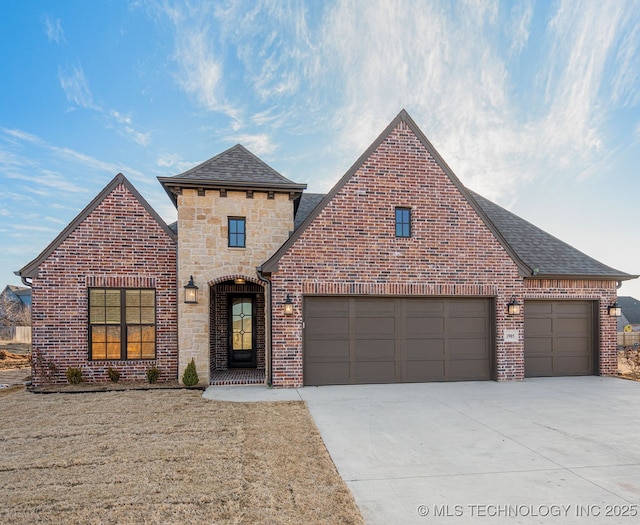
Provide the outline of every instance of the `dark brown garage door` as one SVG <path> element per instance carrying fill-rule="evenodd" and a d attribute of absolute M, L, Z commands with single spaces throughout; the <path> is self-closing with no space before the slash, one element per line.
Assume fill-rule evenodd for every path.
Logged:
<path fill-rule="evenodd" d="M 348 297 L 307 297 L 304 303 L 305 326 L 304 335 L 304 385 L 415 382 L 470 380 L 489 380 L 492 374 L 492 335 L 491 320 L 492 300 L 484 298 L 453 299 L 449 298 L 376 298 Z"/>
<path fill-rule="evenodd" d="M 525 377 L 585 375 L 595 374 L 594 357 L 594 302 L 588 301 L 525 301 L 524 347 L 525 363 Z"/>

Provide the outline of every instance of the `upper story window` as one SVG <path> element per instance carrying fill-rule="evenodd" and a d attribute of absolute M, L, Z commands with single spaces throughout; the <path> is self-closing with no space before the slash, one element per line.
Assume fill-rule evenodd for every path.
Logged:
<path fill-rule="evenodd" d="M 411 237 L 411 209 L 407 208 L 397 207 L 395 210 L 395 233 L 396 237 L 407 238 Z"/>
<path fill-rule="evenodd" d="M 154 359 L 156 355 L 156 325 L 155 308 L 156 304 L 155 289 L 117 289 L 91 288 L 89 292 L 89 344 L 90 360 L 117 360 Z"/>
<path fill-rule="evenodd" d="M 246 219 L 238 217 L 233 218 L 229 216 L 228 221 L 228 247 L 235 247 L 244 248 L 246 244 Z"/>

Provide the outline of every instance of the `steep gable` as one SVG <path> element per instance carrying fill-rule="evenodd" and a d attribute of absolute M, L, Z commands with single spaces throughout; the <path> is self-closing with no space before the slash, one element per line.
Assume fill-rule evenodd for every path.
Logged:
<path fill-rule="evenodd" d="M 406 112 L 403 109 L 333 188 L 309 214 L 287 242 L 263 265 L 262 270 L 268 273 L 277 271 L 280 260 L 308 229 L 325 231 L 339 253 L 350 250 L 352 242 L 366 242 L 367 237 L 373 238 L 381 234 L 391 243 L 387 248 L 391 250 L 395 243 L 393 215 L 396 206 L 407 206 L 414 209 L 415 235 L 411 244 L 413 256 L 433 260 L 435 255 L 449 257 L 447 245 L 453 247 L 449 239 L 442 236 L 468 236 L 464 241 L 475 247 L 479 230 L 494 242 L 494 248 L 511 258 L 521 275 L 531 275 L 531 270 L 516 254 L 468 191 L 459 180 Z M 344 219 L 347 223 L 345 232 L 334 227 Z"/>
<path fill-rule="evenodd" d="M 37 277 L 39 268 L 45 260 L 62 245 L 69 236 L 73 234 L 80 225 L 121 185 L 139 203 L 141 207 L 168 237 L 175 243 L 177 242 L 177 235 L 172 231 L 155 211 L 138 192 L 123 174 L 119 173 L 76 217 L 37 257 L 17 272 L 24 279 Z"/>

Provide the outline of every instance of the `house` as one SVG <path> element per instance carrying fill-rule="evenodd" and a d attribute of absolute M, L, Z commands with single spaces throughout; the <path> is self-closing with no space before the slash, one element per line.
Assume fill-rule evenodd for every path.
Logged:
<path fill-rule="evenodd" d="M 622 332 L 628 325 L 632 331 L 636 332 L 640 330 L 640 301 L 632 297 L 624 296 L 618 297 L 618 304 L 621 306 L 622 314 L 618 321 L 618 331 Z"/>
<path fill-rule="evenodd" d="M 31 301 L 31 289 L 26 287 L 7 285 L 0 294 L 0 341 L 5 341 L 17 343 L 30 343 L 31 337 L 31 329 L 30 325 L 31 319 L 30 311 Z"/>
<path fill-rule="evenodd" d="M 13 325 L 26 325 L 29 321 L 29 312 L 31 305 L 31 288 L 12 285 L 7 285 L 4 290 L 0 293 L 0 325 L 4 326 Z"/>
<path fill-rule="evenodd" d="M 403 109 L 327 195 L 305 193 L 306 186 L 287 179 L 239 144 L 180 175 L 158 179 L 178 209 L 177 225 L 169 229 L 122 175 L 118 175 L 42 254 L 18 272 L 33 289 L 34 355 L 59 371 L 48 379 L 62 382 L 67 366 L 80 366 L 93 381 L 106 380 L 106 368 L 112 365 L 131 379 L 141 379 L 149 366 L 158 365 L 165 379 L 178 379 L 193 358 L 201 381 L 214 384 L 268 383 L 276 387 L 338 384 L 479 380 L 519 380 L 529 376 L 616 374 L 616 318 L 609 315 L 619 282 L 637 277 L 602 264 L 464 187 L 409 115 Z M 34 379 L 36 385 L 46 377 L 36 361 Z"/>

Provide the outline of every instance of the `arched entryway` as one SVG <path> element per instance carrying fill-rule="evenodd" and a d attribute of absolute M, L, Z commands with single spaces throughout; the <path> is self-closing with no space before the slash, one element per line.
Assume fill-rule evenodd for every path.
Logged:
<path fill-rule="evenodd" d="M 265 380 L 265 349 L 266 345 L 265 316 L 265 295 L 263 286 L 245 276 L 232 276 L 210 284 L 210 348 L 211 384 L 262 384 Z"/>

